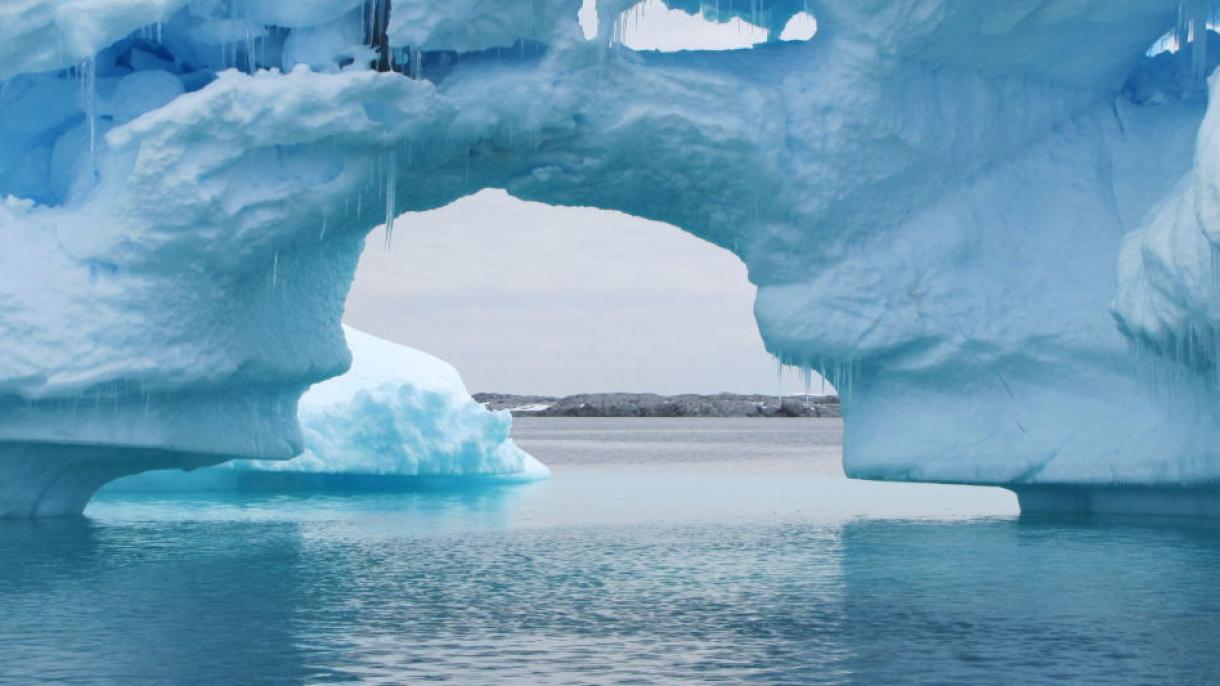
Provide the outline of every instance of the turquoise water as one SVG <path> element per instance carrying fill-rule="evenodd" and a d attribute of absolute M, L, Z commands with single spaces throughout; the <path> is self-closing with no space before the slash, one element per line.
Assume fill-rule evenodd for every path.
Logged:
<path fill-rule="evenodd" d="M 533 485 L 392 493 L 317 493 L 165 496 L 109 494 L 91 505 L 84 520 L 0 523 L 0 683 L 315 683 L 319 682 L 501 684 L 846 684 L 1215 683 L 1220 670 L 1220 528 L 1177 521 L 1019 519 L 1012 495 L 989 489 L 848 482 L 837 469 L 839 423 L 826 420 L 535 420 L 518 421 L 519 441 L 554 467 L 555 479 Z"/>

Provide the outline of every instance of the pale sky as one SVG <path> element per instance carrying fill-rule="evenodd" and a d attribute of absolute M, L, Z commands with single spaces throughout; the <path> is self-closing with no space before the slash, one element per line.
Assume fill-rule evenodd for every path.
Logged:
<path fill-rule="evenodd" d="M 385 250 L 383 229 L 371 233 L 349 298 L 345 320 L 358 329 L 438 355 L 458 368 L 470 390 L 553 395 L 603 391 L 776 393 L 777 364 L 765 351 L 752 314 L 755 290 L 737 256 L 668 225 L 590 208 L 561 208 L 515 200 L 502 191 L 485 191 L 433 212 L 405 215 L 396 222 L 392 250 Z M 765 33 L 735 24 L 718 25 L 649 2 L 641 21 L 628 23 L 625 43 L 636 49 L 743 47 L 765 38 Z M 795 372 L 787 370 L 782 381 L 786 393 L 804 392 Z"/>
<path fill-rule="evenodd" d="M 404 215 L 396 222 L 392 248 L 387 252 L 382 228 L 370 234 L 349 300 L 345 320 L 358 329 L 441 356 L 459 369 L 470 390 L 559 395 L 593 391 L 680 392 L 776 392 L 777 368 L 765 351 L 752 314 L 755 289 L 747 280 L 745 267 L 735 255 L 669 225 L 590 208 L 563 208 L 515 200 L 502 191 L 488 190 L 435 211 Z M 785 373 L 786 392 L 799 391 L 798 375 Z"/>

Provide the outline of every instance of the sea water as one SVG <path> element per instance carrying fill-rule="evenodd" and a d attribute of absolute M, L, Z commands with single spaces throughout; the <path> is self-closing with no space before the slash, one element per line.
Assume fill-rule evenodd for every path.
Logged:
<path fill-rule="evenodd" d="M 1012 494 L 994 489 L 847 481 L 838 466 L 841 425 L 836 419 L 528 419 L 515 420 L 518 441 L 555 470 L 551 481 L 526 485 L 391 492 L 321 492 L 161 495 L 102 494 L 82 519 L 0 522 L 0 683 L 215 684 L 241 683 L 668 684 L 850 684 L 1213 683 L 1220 670 L 1220 529 L 1199 521 L 1019 518 Z"/>

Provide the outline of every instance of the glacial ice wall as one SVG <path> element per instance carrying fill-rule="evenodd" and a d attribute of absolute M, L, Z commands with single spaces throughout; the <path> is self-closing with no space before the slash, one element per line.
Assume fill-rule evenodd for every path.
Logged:
<path fill-rule="evenodd" d="M 740 255 L 759 290 L 755 313 L 768 348 L 785 363 L 821 370 L 840 389 L 846 420 L 845 466 L 850 476 L 1039 487 L 1200 486 L 1220 479 L 1210 263 L 1216 226 L 1211 195 L 1207 3 L 1160 0 L 1015 0 L 1000 5 L 952 0 L 668 0 L 711 21 L 744 20 L 776 34 L 799 11 L 816 16 L 818 33 L 807 42 L 770 41 L 748 51 L 635 53 L 618 42 L 635 0 L 601 0 L 592 39 L 581 30 L 578 0 L 507 2 L 400 0 L 17 0 L 0 9 L 0 334 L 0 502 L 1 513 L 72 511 L 100 480 L 180 460 L 190 465 L 241 458 L 286 459 L 302 449 L 295 402 L 307 385 L 344 371 L 348 361 L 338 320 L 364 233 L 404 211 L 434 208 L 487 186 L 551 204 L 592 205 L 671 223 Z M 1181 50 L 1148 54 L 1166 38 Z"/>
<path fill-rule="evenodd" d="M 524 481 L 546 478 L 550 470 L 515 444 L 509 435 L 512 419 L 507 411 L 489 411 L 471 397 L 454 367 L 428 354 L 344 326 L 345 338 L 354 362 L 345 374 L 315 385 L 301 397 L 298 416 L 303 430 L 304 453 L 290 460 L 234 460 L 212 467 L 193 470 L 159 470 L 122 478 L 109 485 L 108 490 L 149 491 L 272 489 L 339 486 L 390 487 L 404 483 L 399 477 L 418 477 Z"/>

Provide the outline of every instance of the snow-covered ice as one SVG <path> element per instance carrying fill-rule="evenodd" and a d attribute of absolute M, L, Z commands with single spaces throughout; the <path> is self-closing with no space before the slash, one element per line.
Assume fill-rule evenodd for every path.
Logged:
<path fill-rule="evenodd" d="M 766 345 L 783 363 L 824 372 L 843 396 L 848 474 L 864 478 L 1080 488 L 1198 486 L 1220 480 L 1220 400 L 1214 251 L 1220 243 L 1214 175 L 1215 117 L 1206 80 L 1219 46 L 1201 28 L 1214 20 L 1209 3 L 1162 0 L 1017 0 L 1000 4 L 934 0 L 667 0 L 666 5 L 716 23 L 746 22 L 767 35 L 754 49 L 653 53 L 622 45 L 624 21 L 638 21 L 635 0 L 600 0 L 595 31 L 581 28 L 579 0 L 510 3 L 355 0 L 18 0 L 0 8 L 0 451 L 0 514 L 77 512 L 94 488 L 116 476 L 160 466 L 292 458 L 308 445 L 297 424 L 296 400 L 309 385 L 344 372 L 348 359 L 339 322 L 363 236 L 397 212 L 432 209 L 488 186 L 550 204 L 596 206 L 668 222 L 738 254 L 759 290 L 755 311 Z M 782 41 L 784 27 L 805 12 L 817 27 L 810 41 Z"/>
<path fill-rule="evenodd" d="M 234 460 L 217 466 L 185 472 L 181 470 L 154 471 L 117 480 L 109 487 L 113 490 L 192 490 L 352 483 L 354 476 L 364 485 L 401 483 L 395 477 L 484 477 L 498 481 L 526 481 L 549 477 L 549 469 L 515 445 L 509 435 L 512 421 L 509 411 L 489 411 L 471 398 L 455 368 L 434 356 L 345 327 L 346 340 L 353 356 L 352 368 L 341 376 L 317 384 L 302 396 L 299 413 L 306 447 L 302 455 L 286 461 Z"/>

